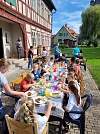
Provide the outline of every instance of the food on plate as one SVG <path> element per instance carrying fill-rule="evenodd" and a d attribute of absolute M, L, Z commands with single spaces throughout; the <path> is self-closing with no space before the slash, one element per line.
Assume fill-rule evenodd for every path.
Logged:
<path fill-rule="evenodd" d="M 30 92 L 27 93 L 28 96 L 31 96 L 34 95 Z"/>
<path fill-rule="evenodd" d="M 61 94 L 59 92 L 55 92 L 51 94 L 53 95 L 51 96 L 56 97 L 61 97 Z"/>
<path fill-rule="evenodd" d="M 35 99 L 35 102 L 41 104 L 41 103 L 46 101 L 47 98 L 44 96 L 43 97 L 39 97 Z"/>
<path fill-rule="evenodd" d="M 40 88 L 40 86 L 39 85 L 35 85 L 35 88 Z"/>
<path fill-rule="evenodd" d="M 44 96 L 40 98 L 42 101 L 46 101 L 44 100 L 48 99 Z"/>
<path fill-rule="evenodd" d="M 34 100 L 36 101 L 34 102 L 40 103 L 40 100 L 42 99 L 38 98 Z"/>

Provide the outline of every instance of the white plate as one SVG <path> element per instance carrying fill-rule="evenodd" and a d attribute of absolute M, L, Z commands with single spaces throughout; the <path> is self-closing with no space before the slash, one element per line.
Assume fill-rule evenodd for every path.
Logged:
<path fill-rule="evenodd" d="M 55 98 L 57 98 L 61 97 L 61 93 L 58 91 L 53 91 L 55 92 L 51 92 L 50 95 Z"/>
<path fill-rule="evenodd" d="M 32 86 L 33 89 L 40 89 L 41 87 L 41 85 L 37 84 L 35 85 L 37 86 Z"/>
<path fill-rule="evenodd" d="M 44 96 L 37 96 L 33 99 L 35 104 L 43 104 L 47 102 L 47 98 Z M 40 101 L 38 102 L 35 100 L 40 99 Z"/>
<path fill-rule="evenodd" d="M 38 94 L 37 93 L 36 91 L 28 91 L 24 93 L 27 95 L 25 96 L 29 98 L 34 97 Z M 31 95 L 28 95 L 29 94 Z"/>

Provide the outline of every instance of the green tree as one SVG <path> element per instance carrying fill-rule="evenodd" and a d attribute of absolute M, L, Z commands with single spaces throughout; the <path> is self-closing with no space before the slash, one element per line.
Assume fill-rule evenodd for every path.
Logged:
<path fill-rule="evenodd" d="M 82 20 L 82 24 L 80 28 L 80 33 L 83 39 L 87 40 L 92 43 L 95 44 L 96 47 L 98 43 L 98 37 L 100 37 L 100 5 L 95 5 L 97 6 L 92 6 L 88 8 L 81 14 Z"/>

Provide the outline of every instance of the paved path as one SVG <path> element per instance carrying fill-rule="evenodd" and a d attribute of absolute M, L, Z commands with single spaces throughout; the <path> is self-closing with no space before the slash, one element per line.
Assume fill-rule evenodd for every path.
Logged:
<path fill-rule="evenodd" d="M 86 125 L 85 134 L 100 134 L 100 114 L 99 109 L 100 111 L 100 92 L 97 87 L 88 70 L 88 68 L 86 72 L 83 70 L 83 67 L 82 69 L 84 74 L 85 84 L 86 82 L 86 88 L 85 93 L 89 93 L 93 94 L 93 103 L 89 110 L 86 113 Z M 20 70 L 16 72 L 11 75 L 7 78 L 9 82 L 9 84 L 11 84 L 10 82 L 17 77 L 19 77 L 22 73 L 22 72 L 26 71 L 29 72 L 29 70 Z M 53 123 L 49 126 L 50 130 L 49 134 L 57 134 L 58 128 L 58 122 L 51 122 Z M 12 98 L 2 95 L 2 100 L 4 105 L 6 104 L 10 104 L 14 103 L 14 100 Z M 79 129 L 77 128 L 78 127 L 73 125 L 73 128 L 71 128 L 69 132 L 67 134 L 79 134 Z M 0 134 L 3 134 L 1 123 L 0 121 Z M 66 133 L 65 131 L 64 134 L 66 134 Z M 70 125 L 72 126 L 72 124 Z"/>

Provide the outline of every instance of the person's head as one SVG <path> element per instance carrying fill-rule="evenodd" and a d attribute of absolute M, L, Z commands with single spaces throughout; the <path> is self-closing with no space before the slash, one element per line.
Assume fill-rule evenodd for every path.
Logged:
<path fill-rule="evenodd" d="M 45 58 L 42 62 L 42 63 L 44 66 L 47 65 L 48 60 L 46 59 Z"/>
<path fill-rule="evenodd" d="M 68 84 L 68 88 L 70 92 L 74 94 L 76 98 L 77 104 L 78 106 L 80 103 L 80 95 L 79 97 L 77 86 L 75 82 L 74 81 L 70 81 Z"/>
<path fill-rule="evenodd" d="M 3 73 L 7 72 L 9 69 L 11 65 L 11 63 L 6 59 L 0 59 L 0 72 Z"/>
<path fill-rule="evenodd" d="M 43 47 L 43 51 L 45 51 L 46 50 L 44 45 Z"/>
<path fill-rule="evenodd" d="M 80 64 L 79 60 L 76 60 L 75 62 L 78 66 Z"/>
<path fill-rule="evenodd" d="M 75 79 L 75 74 L 72 72 L 70 72 L 67 74 L 67 78 L 68 82 L 76 80 Z"/>
<path fill-rule="evenodd" d="M 50 60 L 50 62 L 54 62 L 54 57 L 51 57 Z"/>
<path fill-rule="evenodd" d="M 59 46 L 59 43 L 56 43 L 56 46 Z"/>
<path fill-rule="evenodd" d="M 19 110 L 19 114 L 20 122 L 25 123 L 30 123 L 34 122 L 35 118 L 34 115 L 33 111 L 34 113 L 34 103 L 33 99 L 28 99 L 28 98 L 24 100 L 23 100 L 22 104 Z"/>
<path fill-rule="evenodd" d="M 67 56 L 63 53 L 62 56 L 63 59 Z"/>
<path fill-rule="evenodd" d="M 68 73 L 71 72 L 76 73 L 76 71 L 74 67 L 69 67 L 68 69 Z"/>
<path fill-rule="evenodd" d="M 33 48 L 33 46 L 30 46 L 31 51 Z"/>
<path fill-rule="evenodd" d="M 71 63 L 75 63 L 76 57 L 74 56 L 72 57 L 71 58 Z"/>
<path fill-rule="evenodd" d="M 38 69 L 38 64 L 34 63 L 33 66 L 33 71 L 37 71 Z"/>
<path fill-rule="evenodd" d="M 34 79 L 34 75 L 31 73 L 27 73 L 26 78 L 29 83 L 31 83 Z"/>
<path fill-rule="evenodd" d="M 21 41 L 21 37 L 18 37 L 18 41 Z"/>

